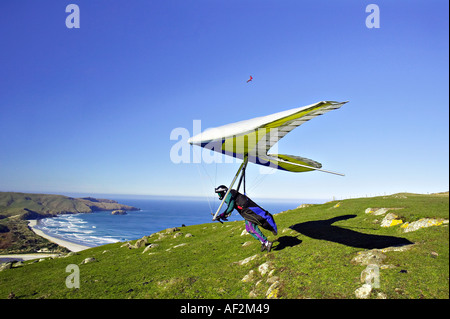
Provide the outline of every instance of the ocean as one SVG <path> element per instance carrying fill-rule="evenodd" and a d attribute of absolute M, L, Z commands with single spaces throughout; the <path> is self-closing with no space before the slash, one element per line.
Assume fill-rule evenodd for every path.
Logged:
<path fill-rule="evenodd" d="M 140 208 L 140 211 L 128 211 L 126 215 L 112 215 L 110 211 L 103 211 L 88 213 L 58 215 L 57 217 L 40 219 L 36 227 L 51 236 L 91 247 L 122 241 L 134 240 L 170 227 L 181 227 L 183 224 L 187 226 L 212 222 L 212 215 L 219 206 L 219 200 L 195 199 L 135 199 L 122 197 L 117 199 L 110 197 L 120 203 Z M 295 208 L 304 203 L 322 203 L 326 201 L 314 200 L 288 201 L 284 200 L 255 200 L 259 205 L 273 214 Z M 237 211 L 234 211 L 228 221 L 243 220 Z"/>

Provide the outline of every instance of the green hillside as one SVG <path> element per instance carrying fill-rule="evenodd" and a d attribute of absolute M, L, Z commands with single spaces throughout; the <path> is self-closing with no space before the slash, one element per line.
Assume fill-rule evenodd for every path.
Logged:
<path fill-rule="evenodd" d="M 344 200 L 292 210 L 274 215 L 279 229 L 278 237 L 270 234 L 269 240 L 277 240 L 271 253 L 260 252 L 260 244 L 249 235 L 241 234 L 245 228 L 243 221 L 197 225 L 161 231 L 139 241 L 141 248 L 130 248 L 125 243 L 115 243 L 86 250 L 68 257 L 16 264 L 10 269 L 0 270 L 0 298 L 125 298 L 289 298 L 356 298 L 373 281 L 367 279 L 368 264 L 378 269 L 378 286 L 372 284 L 370 291 L 363 298 L 401 299 L 406 298 L 449 298 L 449 231 L 448 226 L 449 202 L 448 193 L 432 195 L 400 194 L 381 197 Z M 71 264 L 79 267 L 80 288 L 66 288 L 66 267 Z M 413 226 L 422 225 L 431 226 L 410 231 Z M 390 208 L 378 216 L 380 208 Z M 86 258 L 93 258 L 92 262 L 82 263 Z M 388 222 L 390 227 L 380 227 Z"/>
<path fill-rule="evenodd" d="M 96 211 L 109 210 L 138 210 L 138 208 L 126 205 L 120 204 L 113 200 L 105 199 L 97 199 L 89 197 L 83 198 L 76 198 L 60 195 L 37 194 L 27 193 L 5 192 L 0 192 L 0 254 L 17 253 L 29 253 L 44 249 L 56 252 L 63 252 L 67 251 L 64 247 L 60 247 L 37 235 L 28 228 L 28 220 L 33 219 L 38 219 L 55 216 L 59 214 L 91 213 Z"/>

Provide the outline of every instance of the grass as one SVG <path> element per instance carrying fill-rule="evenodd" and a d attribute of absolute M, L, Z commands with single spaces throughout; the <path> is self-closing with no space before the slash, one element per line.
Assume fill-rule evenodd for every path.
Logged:
<path fill-rule="evenodd" d="M 19 298 L 186 298 L 190 299 L 213 298 L 249 298 L 250 292 L 256 298 L 265 298 L 267 290 L 272 284 L 267 282 L 268 275 L 262 276 L 257 271 L 259 265 L 268 262 L 273 270 L 272 275 L 279 278 L 277 297 L 284 299 L 309 298 L 355 298 L 354 291 L 362 285 L 360 275 L 366 266 L 353 263 L 352 259 L 360 252 L 377 246 L 388 246 L 399 241 L 417 243 L 410 249 L 403 252 L 386 252 L 385 264 L 390 264 L 392 268 L 380 270 L 380 287 L 374 290 L 369 298 L 376 298 L 378 292 L 390 299 L 418 298 L 449 298 L 449 233 L 447 225 L 426 228 L 405 234 L 399 226 L 381 228 L 379 223 L 383 217 L 365 214 L 365 208 L 401 208 L 392 212 L 409 222 L 426 217 L 449 219 L 448 196 L 405 194 L 397 194 L 392 196 L 344 200 L 289 211 L 274 215 L 280 232 L 276 237 L 270 234 L 269 240 L 278 239 L 271 253 L 260 253 L 260 244 L 248 235 L 240 236 L 245 227 L 243 221 L 221 224 L 215 223 L 181 227 L 182 236 L 173 239 L 173 233 L 157 241 L 158 236 L 151 236 L 148 241 L 159 245 L 142 255 L 143 248 L 135 249 L 120 247 L 123 243 L 110 244 L 83 251 L 74 256 L 33 263 L 27 262 L 22 266 L 0 272 L 0 298 L 7 298 L 12 291 Z M 80 272 L 80 289 L 68 289 L 64 282 L 68 274 L 64 271 L 69 264 L 79 265 Z M 244 265 L 239 265 L 235 262 L 256 254 L 257 258 Z M 255 270 L 254 278 L 249 282 L 240 281 L 251 270 Z M 96 263 L 80 264 L 87 257 L 95 257 Z M 194 237 L 186 238 L 186 233 L 191 233 Z M 243 246 L 246 241 L 251 244 Z"/>

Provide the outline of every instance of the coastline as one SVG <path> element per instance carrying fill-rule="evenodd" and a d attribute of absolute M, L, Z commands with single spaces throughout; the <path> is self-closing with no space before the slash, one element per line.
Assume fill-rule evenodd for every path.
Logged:
<path fill-rule="evenodd" d="M 58 238 L 53 237 L 45 233 L 41 230 L 36 228 L 35 226 L 37 225 L 37 220 L 29 220 L 29 224 L 28 225 L 33 232 L 42 237 L 58 245 L 66 248 L 73 252 L 77 252 L 91 248 L 93 248 L 88 246 L 82 245 L 65 240 Z"/>
<path fill-rule="evenodd" d="M 44 258 L 55 257 L 59 256 L 59 254 L 45 253 L 32 253 L 28 254 L 10 254 L 0 255 L 0 263 L 12 262 L 15 261 L 25 261 Z"/>

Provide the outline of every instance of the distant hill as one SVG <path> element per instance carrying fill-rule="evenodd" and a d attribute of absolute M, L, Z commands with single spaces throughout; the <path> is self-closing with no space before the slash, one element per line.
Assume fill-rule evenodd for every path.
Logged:
<path fill-rule="evenodd" d="M 104 199 L 98 199 L 89 197 L 81 198 L 74 198 L 61 195 L 38 194 L 9 192 L 0 192 L 0 218 L 11 217 L 22 219 L 37 219 L 54 216 L 60 214 L 89 213 L 96 211 L 119 210 L 138 210 L 138 208 L 120 204 L 114 200 Z"/>

